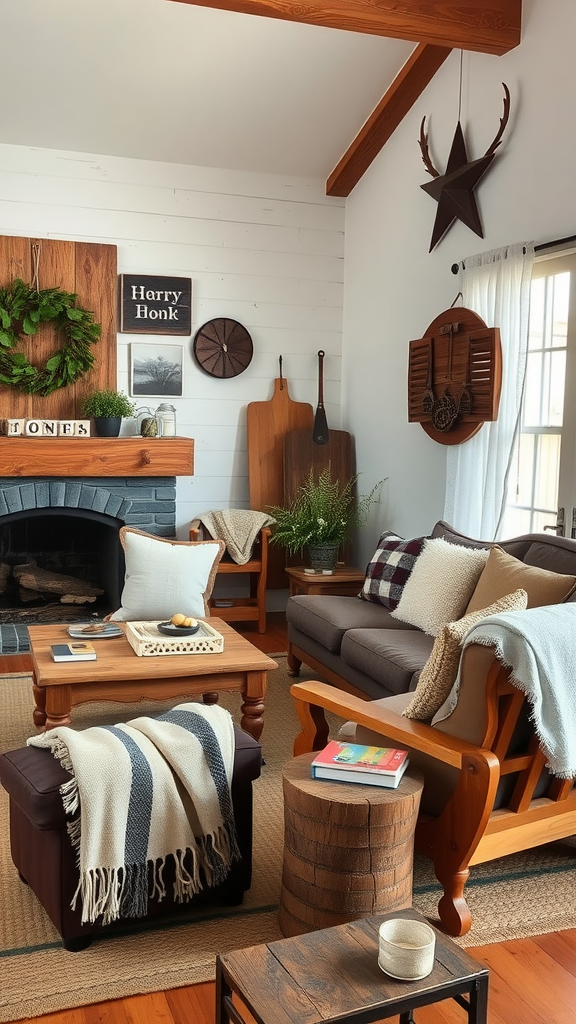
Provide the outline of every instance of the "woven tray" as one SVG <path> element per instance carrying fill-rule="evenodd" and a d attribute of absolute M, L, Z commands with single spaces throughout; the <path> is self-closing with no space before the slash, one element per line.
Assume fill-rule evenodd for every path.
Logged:
<path fill-rule="evenodd" d="M 133 621 L 126 623 L 126 638 L 138 656 L 156 656 L 181 654 L 192 655 L 197 654 L 220 653 L 224 650 L 224 637 L 205 621 L 200 621 L 200 628 L 197 633 L 182 638 L 165 636 L 157 630 L 158 621 Z"/>

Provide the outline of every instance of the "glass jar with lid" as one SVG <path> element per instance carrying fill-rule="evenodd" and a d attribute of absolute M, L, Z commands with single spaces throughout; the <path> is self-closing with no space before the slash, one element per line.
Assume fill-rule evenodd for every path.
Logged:
<path fill-rule="evenodd" d="M 155 414 L 161 424 L 163 437 L 176 435 L 176 410 L 174 406 L 168 403 L 162 403 L 156 410 Z"/>

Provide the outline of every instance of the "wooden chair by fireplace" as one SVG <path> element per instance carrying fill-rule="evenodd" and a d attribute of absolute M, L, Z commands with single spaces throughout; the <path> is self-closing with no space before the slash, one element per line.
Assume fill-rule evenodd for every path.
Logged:
<path fill-rule="evenodd" d="M 226 598 L 220 594 L 213 595 L 210 601 L 211 614 L 216 615 L 227 622 L 236 622 L 253 621 L 257 622 L 258 632 L 262 634 L 266 632 L 266 592 L 268 557 L 268 545 L 271 532 L 270 527 L 263 527 L 254 545 L 249 561 L 243 564 L 237 564 L 226 551 L 218 566 L 217 577 L 245 574 L 249 576 L 249 592 L 248 596 Z M 210 535 L 199 519 L 194 519 L 190 525 L 189 532 L 190 540 L 194 541 L 210 539 Z"/>

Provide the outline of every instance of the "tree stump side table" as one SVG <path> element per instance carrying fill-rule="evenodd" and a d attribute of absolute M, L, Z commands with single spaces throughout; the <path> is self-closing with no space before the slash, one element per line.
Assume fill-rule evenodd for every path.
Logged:
<path fill-rule="evenodd" d="M 284 850 L 279 922 L 283 936 L 288 937 L 342 924 L 374 914 L 412 907 L 413 850 L 414 834 L 424 778 L 419 770 L 409 767 L 397 788 L 312 779 L 310 767 L 316 753 L 305 753 L 289 761 L 283 770 L 284 814 Z"/>

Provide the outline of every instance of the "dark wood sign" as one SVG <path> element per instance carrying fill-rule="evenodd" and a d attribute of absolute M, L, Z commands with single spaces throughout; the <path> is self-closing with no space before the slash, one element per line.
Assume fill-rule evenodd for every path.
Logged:
<path fill-rule="evenodd" d="M 191 332 L 191 311 L 192 283 L 190 278 L 142 275 L 136 274 L 121 274 L 120 279 L 120 333 L 129 333 L 179 336 L 189 336 Z"/>
<path fill-rule="evenodd" d="M 420 422 L 426 433 L 435 440 L 446 445 L 460 444 L 472 437 L 486 421 L 496 421 L 498 413 L 502 374 L 502 361 L 499 329 L 488 327 L 474 311 L 461 307 L 450 308 L 439 315 L 429 326 L 423 338 L 410 342 L 408 381 L 408 422 Z"/>

